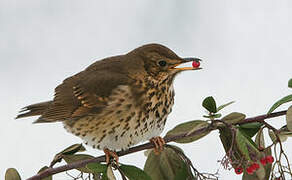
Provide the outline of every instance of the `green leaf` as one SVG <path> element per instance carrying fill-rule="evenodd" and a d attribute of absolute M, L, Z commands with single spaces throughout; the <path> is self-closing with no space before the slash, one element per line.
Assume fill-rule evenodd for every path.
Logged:
<path fill-rule="evenodd" d="M 265 142 L 264 138 L 263 129 L 260 129 L 257 134 L 255 140 L 255 144 L 259 146 L 257 147 L 261 147 L 264 148 L 265 146 Z"/>
<path fill-rule="evenodd" d="M 277 140 L 275 133 L 271 130 L 269 130 L 268 133 L 270 137 L 270 139 L 271 139 L 274 144 Z"/>
<path fill-rule="evenodd" d="M 286 119 L 287 127 L 289 131 L 292 131 L 292 106 L 288 108 L 286 115 Z"/>
<path fill-rule="evenodd" d="M 130 180 L 151 180 L 151 177 L 142 170 L 140 168 L 133 166 L 129 165 L 121 164 L 120 168 L 123 172 L 129 179 Z"/>
<path fill-rule="evenodd" d="M 86 169 L 87 168 L 97 174 L 100 173 L 106 173 L 107 169 L 107 165 L 106 164 L 94 163 L 90 163 L 86 165 Z"/>
<path fill-rule="evenodd" d="M 171 130 L 167 132 L 166 137 L 169 137 L 178 135 L 186 133 L 190 134 L 197 130 L 201 129 L 202 128 L 208 127 L 209 125 L 210 124 L 205 121 L 199 120 L 193 120 L 195 121 L 191 121 L 180 124 L 175 127 Z M 189 143 L 197 140 L 207 135 L 210 131 L 211 130 L 205 130 L 207 131 L 202 131 L 201 133 L 180 139 L 181 140 L 175 140 L 175 142 L 180 143 Z"/>
<path fill-rule="evenodd" d="M 239 149 L 244 157 L 248 160 L 253 160 L 253 157 L 257 156 L 259 153 L 259 152 L 256 145 L 252 140 L 252 139 L 244 135 L 240 129 L 239 128 L 236 132 L 236 136 L 235 138 L 238 149 Z"/>
<path fill-rule="evenodd" d="M 231 101 L 231 102 L 221 105 L 217 108 L 217 112 L 218 112 L 227 106 L 228 106 L 234 103 L 236 101 Z"/>
<path fill-rule="evenodd" d="M 250 137 L 252 137 L 258 132 L 262 125 L 262 123 L 254 122 L 255 123 L 251 123 L 240 125 L 239 128 L 241 131 L 242 132 L 247 136 Z"/>
<path fill-rule="evenodd" d="M 279 138 L 281 142 L 285 142 L 286 141 L 288 137 L 292 137 L 292 132 L 288 130 L 286 126 L 285 126 L 279 130 L 278 135 Z M 276 143 L 277 142 L 277 138 L 275 134 L 272 130 L 269 130 L 268 132 L 271 139 L 273 143 Z"/>
<path fill-rule="evenodd" d="M 281 140 L 281 136 L 284 136 L 288 138 L 288 137 L 292 137 L 292 131 L 290 131 L 287 127 L 287 125 L 283 126 L 283 127 L 279 129 L 279 134 L 278 134 L 280 137 Z"/>
<path fill-rule="evenodd" d="M 76 154 L 74 155 L 64 155 L 63 158 L 66 162 L 68 164 L 79 161 L 84 160 L 91 159 L 95 158 L 93 156 L 85 154 Z M 89 169 L 85 167 L 80 167 L 82 168 L 77 168 L 77 170 L 78 170 L 85 173 L 92 173 L 94 172 Z"/>
<path fill-rule="evenodd" d="M 285 103 L 292 101 L 292 94 L 287 96 L 286 96 L 276 102 L 270 109 L 267 114 L 269 114 L 273 112 L 276 108 Z"/>
<path fill-rule="evenodd" d="M 292 77 L 288 82 L 288 87 L 292 88 Z"/>
<path fill-rule="evenodd" d="M 72 145 L 65 149 L 61 152 L 59 152 L 65 155 L 71 155 L 76 153 L 77 152 L 82 152 L 86 150 L 82 144 L 76 144 Z"/>
<path fill-rule="evenodd" d="M 176 175 L 174 179 L 175 180 L 181 180 L 194 179 L 194 178 L 192 175 L 190 178 L 190 174 L 188 170 L 186 165 L 180 169 Z"/>
<path fill-rule="evenodd" d="M 78 152 L 82 152 L 86 150 L 85 149 L 83 145 L 81 144 L 76 144 L 72 145 L 55 155 L 54 159 L 53 160 L 50 165 L 50 167 L 54 167 L 52 166 L 58 162 L 62 162 L 61 161 L 63 157 L 63 155 L 70 155 L 74 154 Z"/>
<path fill-rule="evenodd" d="M 10 168 L 6 170 L 5 176 L 5 180 L 21 180 L 21 178 L 18 172 L 15 168 Z"/>
<path fill-rule="evenodd" d="M 38 172 L 39 173 L 49 168 L 48 166 L 45 166 L 41 168 Z M 46 177 L 40 180 L 52 180 L 52 176 L 47 176 L 49 177 Z"/>
<path fill-rule="evenodd" d="M 185 162 L 181 160 L 180 156 L 172 149 L 169 147 L 165 147 L 165 148 L 159 155 L 155 155 L 153 151 L 149 154 L 146 162 L 144 167 L 144 171 L 153 179 L 151 180 L 167 180 L 174 179 L 176 176 L 181 170 L 181 169 L 185 167 Z M 179 148 L 175 146 L 171 147 L 178 149 L 179 151 Z"/>
<path fill-rule="evenodd" d="M 212 113 L 216 113 L 217 111 L 216 103 L 213 97 L 211 96 L 208 97 L 203 100 L 202 106 L 210 112 Z"/>
<path fill-rule="evenodd" d="M 222 118 L 222 120 L 230 124 L 234 124 L 245 119 L 246 115 L 241 113 L 235 112 L 233 112 L 231 113 L 226 116 Z"/>

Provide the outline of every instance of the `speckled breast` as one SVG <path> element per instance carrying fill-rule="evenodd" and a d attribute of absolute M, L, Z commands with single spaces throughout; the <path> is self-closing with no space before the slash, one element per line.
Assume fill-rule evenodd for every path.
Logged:
<path fill-rule="evenodd" d="M 113 91 L 106 108 L 100 114 L 96 115 L 87 116 L 77 120 L 72 125 L 65 121 L 64 124 L 65 128 L 70 132 L 82 138 L 86 144 L 90 145 L 94 148 L 103 149 L 107 148 L 111 150 L 117 150 L 126 149 L 140 142 L 145 141 L 160 135 L 164 128 L 168 114 L 170 113 L 173 105 L 174 97 L 174 93 L 172 85 L 166 84 L 166 83 L 147 89 L 144 86 L 139 97 L 131 92 L 134 90 L 124 84 L 120 86 Z M 140 100 L 136 101 L 138 97 Z"/>

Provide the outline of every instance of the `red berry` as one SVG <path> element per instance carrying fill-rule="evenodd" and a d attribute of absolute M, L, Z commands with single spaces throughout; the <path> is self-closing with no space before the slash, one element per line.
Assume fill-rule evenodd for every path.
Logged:
<path fill-rule="evenodd" d="M 274 160 L 273 156 L 267 156 L 266 159 L 267 163 L 268 163 L 272 164 L 274 161 Z"/>
<path fill-rule="evenodd" d="M 250 167 L 246 168 L 246 172 L 249 174 L 253 174 L 254 172 L 254 170 L 252 166 L 248 166 Z"/>
<path fill-rule="evenodd" d="M 261 164 L 264 166 L 267 164 L 267 159 L 264 157 L 260 159 Z"/>
<path fill-rule="evenodd" d="M 255 170 L 258 170 L 260 167 L 258 163 L 254 163 L 250 166 Z"/>
<path fill-rule="evenodd" d="M 200 62 L 198 61 L 194 61 L 193 60 L 192 65 L 194 68 L 198 68 L 200 66 Z"/>
<path fill-rule="evenodd" d="M 243 172 L 243 168 L 240 166 L 236 168 L 235 169 L 235 173 L 237 174 L 241 174 Z"/>

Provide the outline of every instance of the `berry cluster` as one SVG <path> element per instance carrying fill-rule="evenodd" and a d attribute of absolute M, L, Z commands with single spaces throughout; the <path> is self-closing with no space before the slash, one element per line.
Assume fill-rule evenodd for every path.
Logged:
<path fill-rule="evenodd" d="M 267 156 L 260 159 L 261 164 L 265 166 L 267 164 L 271 164 L 275 161 L 274 160 L 273 156 Z"/>
<path fill-rule="evenodd" d="M 259 164 L 258 163 L 255 163 L 251 164 L 248 168 L 247 166 L 246 171 L 248 174 L 252 174 L 260 168 Z"/>
<path fill-rule="evenodd" d="M 249 174 L 252 174 L 260 168 L 260 165 L 257 163 L 255 162 L 253 163 L 249 166 L 246 168 L 246 172 Z M 265 166 L 267 164 L 271 164 L 275 161 L 274 160 L 273 156 L 268 156 L 261 158 L 260 161 L 263 166 Z M 243 168 L 240 166 L 234 169 L 236 174 L 239 174 L 243 173 Z"/>

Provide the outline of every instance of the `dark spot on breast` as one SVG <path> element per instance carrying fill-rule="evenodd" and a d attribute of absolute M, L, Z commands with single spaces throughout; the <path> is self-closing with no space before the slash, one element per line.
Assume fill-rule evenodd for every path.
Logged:
<path fill-rule="evenodd" d="M 145 104 L 145 108 L 148 108 L 152 106 L 152 102 L 149 102 Z"/>
<path fill-rule="evenodd" d="M 119 110 L 115 113 L 118 114 L 119 114 L 123 111 Z"/>
<path fill-rule="evenodd" d="M 96 137 L 94 137 L 93 136 L 92 141 L 95 141 L 96 139 Z"/>
<path fill-rule="evenodd" d="M 120 137 L 123 137 L 126 132 L 127 131 L 123 131 Z"/>
<path fill-rule="evenodd" d="M 122 118 L 118 121 L 123 122 L 125 120 Z"/>
<path fill-rule="evenodd" d="M 100 139 L 98 142 L 99 143 L 104 139 L 106 135 L 104 134 Z"/>
<path fill-rule="evenodd" d="M 165 126 L 166 120 L 167 118 L 164 118 L 163 123 Z"/>
<path fill-rule="evenodd" d="M 129 122 L 130 121 L 132 117 L 130 116 L 127 117 L 125 122 Z"/>
<path fill-rule="evenodd" d="M 142 122 L 144 122 L 145 124 L 146 120 L 146 118 L 145 116 L 142 120 Z"/>
<path fill-rule="evenodd" d="M 155 91 L 154 91 L 150 93 L 148 97 L 149 99 L 149 100 L 155 95 Z"/>
<path fill-rule="evenodd" d="M 116 142 L 118 139 L 118 135 L 116 135 L 115 138 Z"/>
<path fill-rule="evenodd" d="M 121 103 L 125 101 L 126 100 L 122 98 L 118 100 L 120 101 L 119 102 Z"/>
<path fill-rule="evenodd" d="M 127 104 L 126 107 L 127 111 L 128 110 L 132 107 L 132 104 Z"/>
<path fill-rule="evenodd" d="M 140 127 L 140 123 L 138 123 L 135 127 L 135 129 L 138 129 Z"/>
<path fill-rule="evenodd" d="M 160 112 L 159 114 L 158 109 L 155 113 L 156 118 L 160 118 Z"/>
<path fill-rule="evenodd" d="M 123 129 L 128 129 L 129 125 L 129 123 L 126 123 Z"/>
<path fill-rule="evenodd" d="M 164 107 L 162 111 L 164 115 L 167 114 L 167 109 Z"/>

